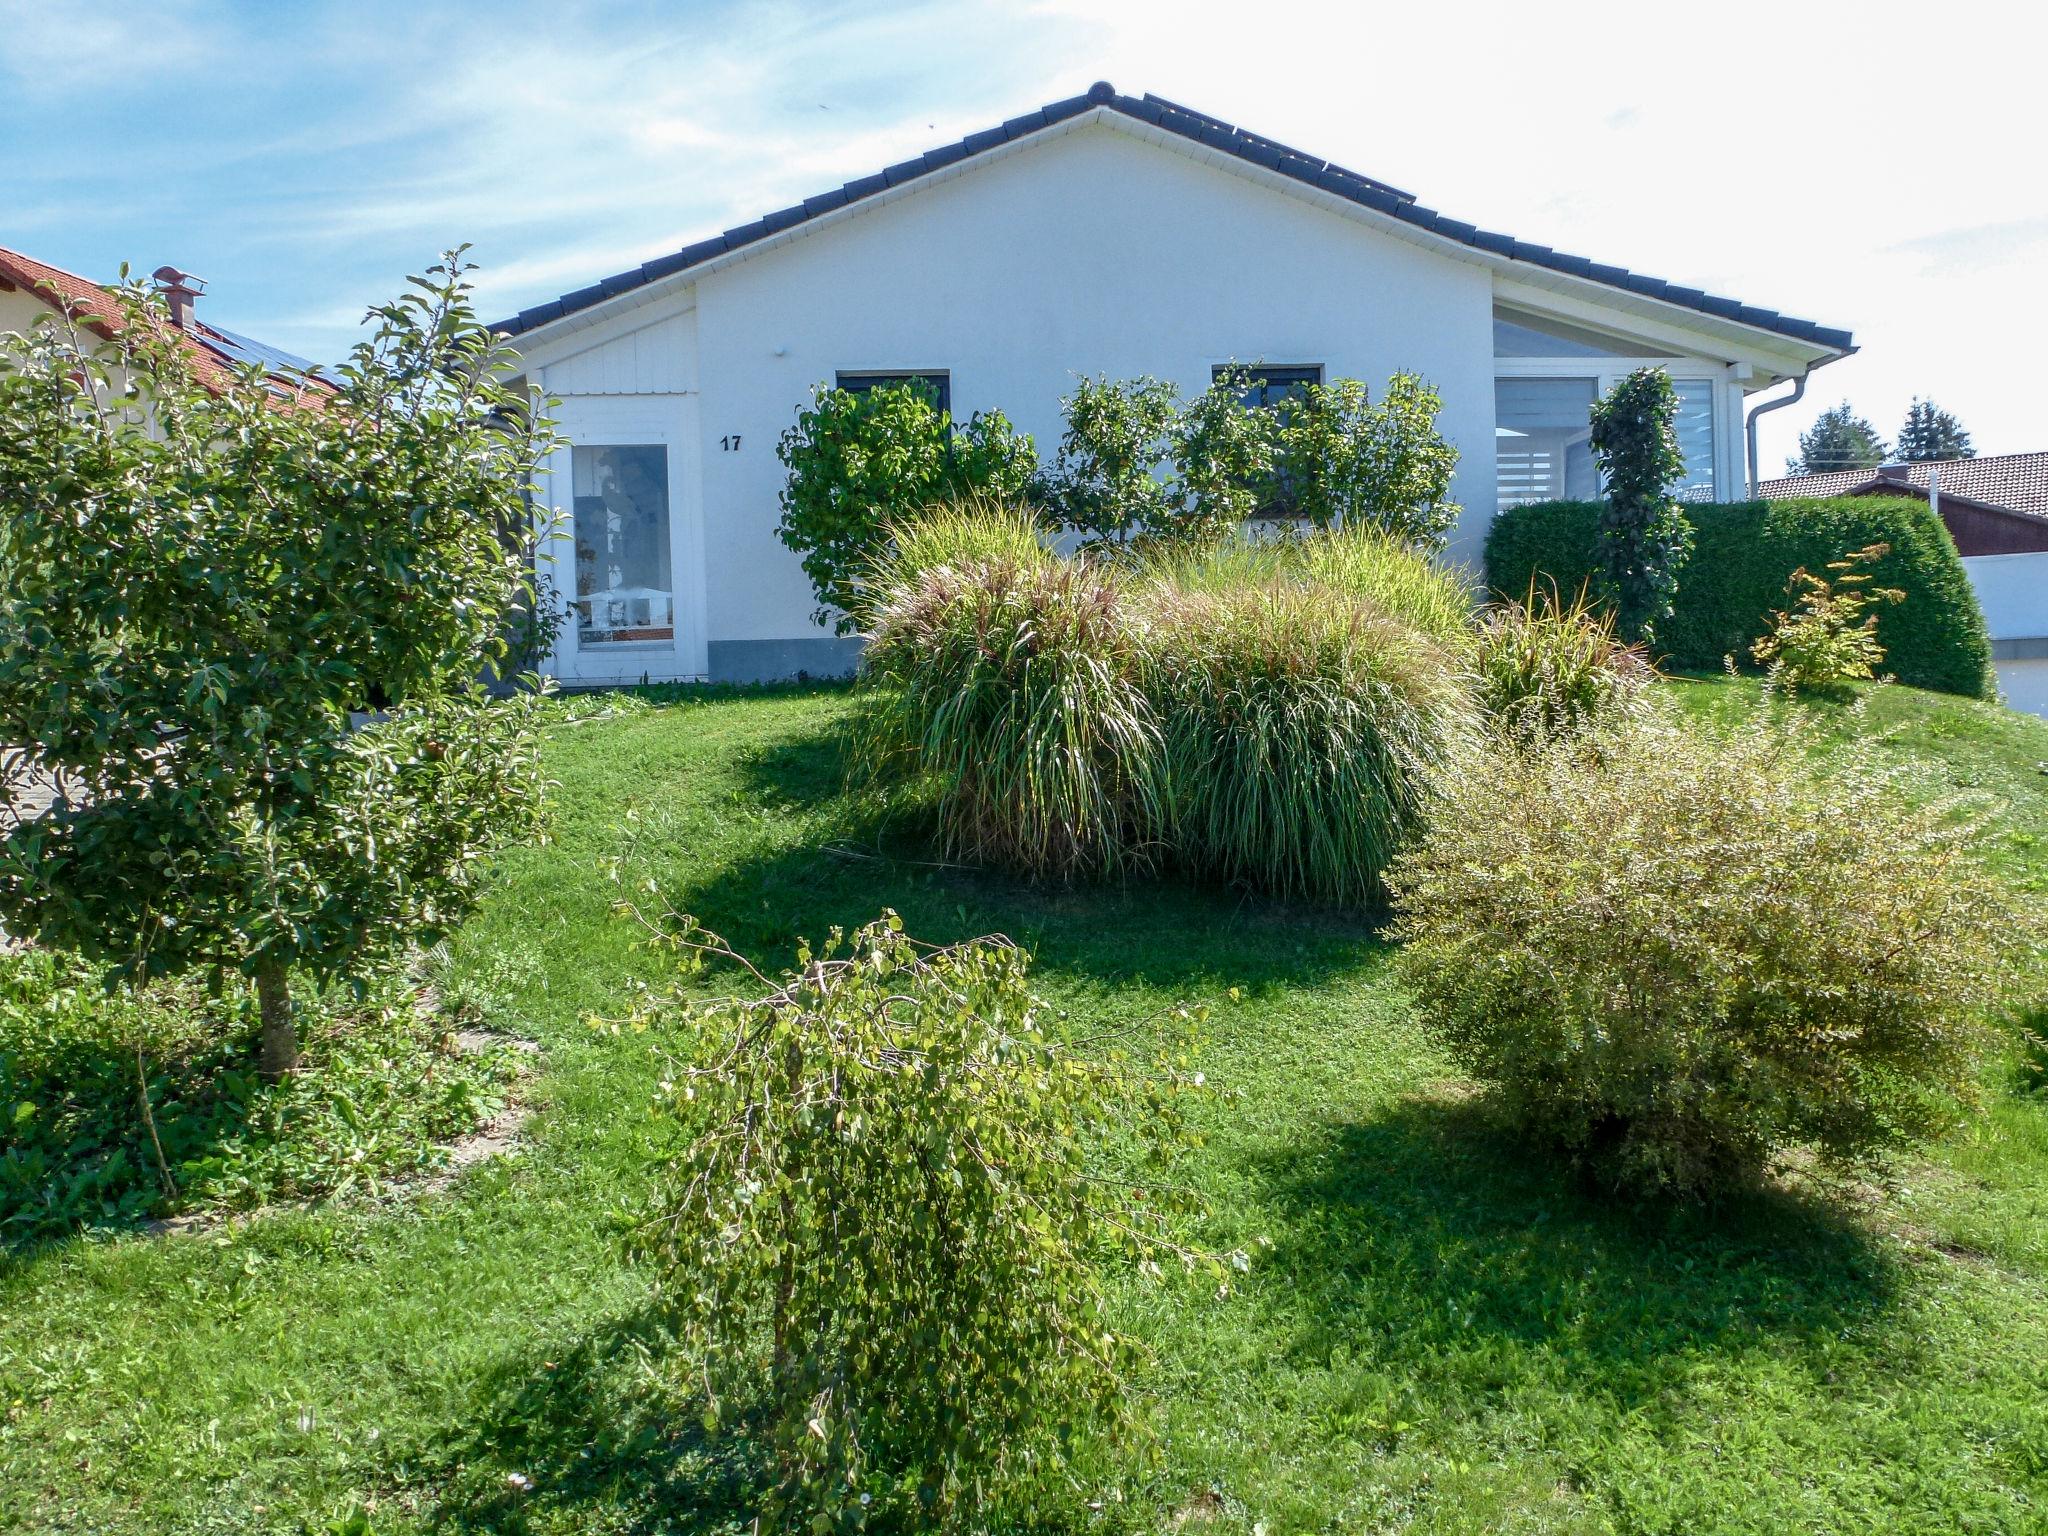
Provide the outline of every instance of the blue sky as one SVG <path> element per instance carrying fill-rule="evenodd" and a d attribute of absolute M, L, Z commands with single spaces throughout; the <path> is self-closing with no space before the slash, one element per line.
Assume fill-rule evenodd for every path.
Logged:
<path fill-rule="evenodd" d="M 364 308 L 453 241 L 472 242 L 486 311 L 504 314 L 1108 77 L 1123 91 L 1161 93 L 1405 187 L 1452 216 L 1855 330 L 1864 352 L 1816 376 L 1806 406 L 1769 417 L 1763 464 L 1772 472 L 1814 410 L 1847 396 L 1889 435 L 1916 391 L 1958 412 L 1984 452 L 2048 449 L 2048 191 L 2034 50 L 1998 3 L 1860 7 L 1848 23 L 1839 5 L 1449 5 L 1050 0 L 834 3 L 311 4 L 0 2 L 0 243 L 96 277 L 173 262 L 210 280 L 202 315 L 321 360 L 344 352 Z"/>

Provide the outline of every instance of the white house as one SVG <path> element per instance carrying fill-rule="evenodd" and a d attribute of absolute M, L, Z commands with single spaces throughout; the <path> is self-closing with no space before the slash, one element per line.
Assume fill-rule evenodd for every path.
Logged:
<path fill-rule="evenodd" d="M 1198 392 L 1229 362 L 1273 369 L 1275 381 L 1356 376 L 1376 388 L 1395 370 L 1418 371 L 1443 394 L 1442 429 L 1462 455 L 1454 493 L 1467 510 L 1450 552 L 1472 562 L 1498 505 L 1592 491 L 1586 407 L 1613 379 L 1646 361 L 1665 366 L 1679 384 L 1689 495 L 1730 500 L 1746 493 L 1745 398 L 1853 351 L 1849 334 L 1480 230 L 1421 206 L 1409 194 L 1155 97 L 1129 98 L 1101 82 L 1087 91 L 524 312 L 499 328 L 516 340 L 531 389 L 560 401 L 558 419 L 574 445 L 555 456 L 546 499 L 566 515 L 544 563 L 573 608 L 552 666 L 569 683 L 701 678 L 740 681 L 848 671 L 858 646 L 812 623 L 813 597 L 796 557 L 777 541 L 778 438 L 817 384 L 915 376 L 933 380 L 956 415 L 1000 408 L 1047 452 L 1061 431 L 1059 402 L 1079 375 L 1156 376 Z"/>

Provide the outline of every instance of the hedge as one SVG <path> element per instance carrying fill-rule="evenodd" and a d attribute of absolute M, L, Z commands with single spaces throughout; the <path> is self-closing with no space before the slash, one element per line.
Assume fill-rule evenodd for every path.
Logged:
<path fill-rule="evenodd" d="M 1996 695 L 1988 633 L 1967 574 L 1947 531 L 1924 501 L 1913 498 L 1851 498 L 1692 504 L 1684 509 L 1696 533 L 1693 550 L 1679 573 L 1675 613 L 1658 627 L 1656 649 L 1662 664 L 1674 670 L 1719 670 L 1728 656 L 1750 669 L 1749 646 L 1768 626 L 1771 613 L 1787 604 L 1786 584 L 1801 566 L 1816 572 L 1846 553 L 1883 541 L 1891 553 L 1869 569 L 1875 584 L 1903 589 L 1906 601 L 1881 609 L 1877 623 L 1887 654 L 1883 669 L 1911 686 L 1987 699 Z M 1522 598 L 1534 578 L 1553 579 L 1567 597 L 1596 572 L 1598 503 L 1557 501 L 1512 508 L 1495 517 L 1484 553 L 1488 586 L 1502 598 Z"/>

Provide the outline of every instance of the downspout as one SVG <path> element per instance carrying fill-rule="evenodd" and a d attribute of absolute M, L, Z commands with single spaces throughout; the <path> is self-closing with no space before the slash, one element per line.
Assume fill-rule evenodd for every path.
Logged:
<path fill-rule="evenodd" d="M 1808 374 L 1802 373 L 1793 380 L 1794 388 L 1790 395 L 1759 404 L 1748 412 L 1746 419 L 1746 435 L 1749 493 L 1752 500 L 1757 497 L 1759 481 L 1759 453 L 1757 439 L 1757 418 L 1763 414 L 1797 403 L 1804 395 Z"/>

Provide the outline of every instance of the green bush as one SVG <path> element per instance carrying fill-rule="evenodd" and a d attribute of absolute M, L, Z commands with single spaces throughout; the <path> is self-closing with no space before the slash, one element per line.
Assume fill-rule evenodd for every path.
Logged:
<path fill-rule="evenodd" d="M 2001 984 L 2001 936 L 2019 930 L 2009 895 L 1968 853 L 1973 828 L 1949 805 L 1925 803 L 1864 745 L 1817 758 L 1818 738 L 1762 715 L 1725 737 L 1649 708 L 1612 715 L 1588 732 L 1533 752 L 1490 752 L 1453 779 L 1428 833 L 1395 868 L 1401 971 L 1428 1026 L 1509 1115 L 1616 1184 L 1697 1196 L 1755 1177 L 1788 1147 L 1811 1147 L 1827 1165 L 1856 1165 L 1944 1132 L 1969 1094 L 1985 1006 Z"/>
<path fill-rule="evenodd" d="M 1465 680 L 1469 601 L 1460 583 L 1403 542 L 1364 527 L 1301 539 L 1238 541 L 1204 548 L 1170 540 L 1115 568 L 1046 551 L 1021 511 L 954 509 L 898 533 L 900 556 L 875 567 L 882 598 L 869 648 L 859 756 L 870 772 L 930 786 L 946 846 L 955 856 L 1055 878 L 1148 869 L 1169 858 L 1198 873 L 1274 893 L 1336 902 L 1375 903 L 1385 863 L 1418 821 L 1430 778 L 1456 751 L 1472 721 Z"/>
<path fill-rule="evenodd" d="M 1395 373 L 1378 405 L 1372 404 L 1364 383 L 1348 378 L 1310 386 L 1281 408 L 1274 477 L 1281 509 L 1317 528 L 1371 526 L 1420 547 L 1441 548 L 1461 509 L 1448 495 L 1459 455 L 1436 430 L 1442 397 L 1416 374 Z"/>
<path fill-rule="evenodd" d="M 1591 453 L 1607 492 L 1600 519 L 1601 588 L 1614 597 L 1618 630 L 1631 641 L 1646 641 L 1671 612 L 1678 574 L 1690 542 L 1690 530 L 1671 491 L 1686 469 L 1675 428 L 1678 395 L 1667 371 L 1654 366 L 1635 369 L 1590 409 Z"/>
<path fill-rule="evenodd" d="M 1884 542 L 1890 553 L 1868 568 L 1872 582 L 1904 592 L 1903 601 L 1882 611 L 1877 628 L 1890 672 L 1907 685 L 1986 699 L 1995 696 L 1988 634 L 1966 572 L 1939 517 L 1917 498 L 1850 497 L 1827 500 L 1689 504 L 1683 509 L 1694 530 L 1694 547 L 1679 572 L 1674 614 L 1658 626 L 1656 650 L 1662 663 L 1676 670 L 1719 671 L 1730 656 L 1746 664 L 1755 641 L 1767 632 L 1794 570 L 1818 570 L 1845 552 Z M 1542 580 L 1570 592 L 1596 575 L 1600 561 L 1597 533 L 1600 503 L 1551 502 L 1506 509 L 1496 518 L 1488 537 L 1485 558 L 1488 585 L 1499 595 L 1514 599 Z"/>
<path fill-rule="evenodd" d="M 1042 549 L 1019 514 L 954 512 L 905 536 L 906 560 L 879 568 L 896 574 L 881 590 L 863 666 L 870 684 L 861 730 L 861 758 L 876 777 L 909 779 L 934 794 L 944 846 L 955 857 L 1054 878 L 1114 872 L 1149 863 L 1160 821 L 1159 732 L 1155 712 L 1140 683 L 1140 638 L 1124 616 L 1121 595 L 1108 574 Z"/>
<path fill-rule="evenodd" d="M 1009 500 L 1021 496 L 1037 472 L 1035 450 L 1029 434 L 1016 434 L 1000 412 L 979 413 L 957 426 L 926 390 L 911 382 L 849 392 L 820 383 L 810 404 L 778 441 L 776 451 L 788 474 L 780 499 L 779 539 L 798 554 L 820 604 L 813 618 L 845 635 L 865 626 L 862 578 L 871 562 L 886 551 L 886 529 L 926 508 L 972 492 Z"/>
<path fill-rule="evenodd" d="M 847 938 L 838 932 L 755 999 L 657 1005 L 653 1022 L 674 1019 L 694 1053 L 669 1071 L 656 1112 L 690 1139 L 666 1165 L 637 1246 L 651 1257 L 712 1424 L 731 1416 L 761 1431 L 775 1458 L 765 1528 L 808 1531 L 993 1529 L 988 1514 L 1034 1484 L 1051 1489 L 1090 1420 L 1125 1445 L 1146 1435 L 1123 1376 L 1138 1347 L 1113 1329 L 1097 1264 L 1118 1253 L 1152 1274 L 1177 1261 L 1225 1283 L 1245 1257 L 1197 1254 L 1175 1235 L 1200 1204 L 1162 1171 L 1191 1140 L 1180 1105 L 1201 1081 L 1159 1057 L 1143 1066 L 1115 1050 L 1072 1051 L 1047 1035 L 1050 1010 L 1028 991 L 1028 957 L 1005 938 L 985 938 L 941 950 L 913 943 L 888 914 Z M 686 952 L 746 964 L 685 918 L 673 937 Z M 1104 1167 L 1105 1147 L 1126 1155 Z"/>
<path fill-rule="evenodd" d="M 1496 729 L 1514 740 L 1545 742 L 1574 733 L 1611 709 L 1631 706 L 1642 698 L 1655 673 L 1642 647 L 1625 644 L 1615 635 L 1613 615 L 1593 603 L 1583 588 L 1568 604 L 1549 586 L 1533 586 L 1524 601 L 1496 604 L 1482 616 L 1477 630 L 1476 684 L 1479 707 Z"/>

